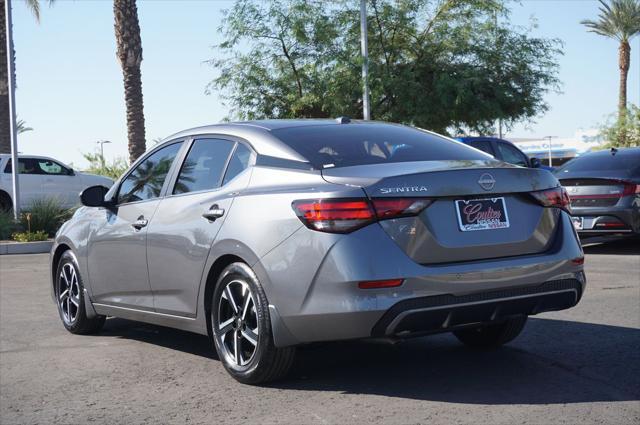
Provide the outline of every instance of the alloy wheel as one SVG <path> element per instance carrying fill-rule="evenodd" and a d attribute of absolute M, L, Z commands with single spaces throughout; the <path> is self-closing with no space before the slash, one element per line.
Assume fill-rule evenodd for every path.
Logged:
<path fill-rule="evenodd" d="M 248 284 L 240 280 L 232 280 L 226 284 L 218 303 L 217 310 L 217 319 L 215 325 L 215 331 L 224 355 L 230 362 L 238 366 L 245 366 L 252 360 L 257 350 L 259 337 L 259 326 L 256 306 L 253 294 Z"/>
<path fill-rule="evenodd" d="M 64 321 L 68 326 L 74 323 L 78 315 L 80 304 L 80 287 L 78 279 L 78 275 L 72 263 L 65 263 L 61 270 L 58 281 L 58 300 Z"/>

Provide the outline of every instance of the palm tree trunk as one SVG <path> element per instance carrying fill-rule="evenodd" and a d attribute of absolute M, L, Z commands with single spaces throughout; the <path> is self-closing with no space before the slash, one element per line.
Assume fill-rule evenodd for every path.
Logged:
<path fill-rule="evenodd" d="M 130 161 L 134 162 L 145 150 L 145 124 L 143 108 L 143 99 L 140 67 L 142 60 L 142 49 L 139 22 L 137 12 L 136 0 L 114 0 L 115 31 L 117 47 L 117 55 L 120 61 L 123 73 L 128 137 L 128 144 Z"/>
<path fill-rule="evenodd" d="M 9 85 L 7 56 L 6 43 L 6 27 L 5 4 L 5 0 L 0 0 L 0 154 L 11 153 L 10 128 Z"/>
<path fill-rule="evenodd" d="M 628 73 L 630 66 L 630 44 L 626 41 L 621 42 L 619 49 L 619 67 L 620 71 L 619 94 L 619 102 L 618 106 L 619 112 L 622 116 L 622 112 L 626 112 L 627 96 L 627 79 Z"/>
<path fill-rule="evenodd" d="M 619 91 L 618 116 L 618 122 L 621 129 L 618 142 L 622 146 L 626 146 L 626 134 L 625 127 L 627 111 L 627 83 L 628 73 L 630 66 L 630 51 L 631 49 L 628 41 L 621 41 L 619 48 L 619 68 L 620 72 Z"/>

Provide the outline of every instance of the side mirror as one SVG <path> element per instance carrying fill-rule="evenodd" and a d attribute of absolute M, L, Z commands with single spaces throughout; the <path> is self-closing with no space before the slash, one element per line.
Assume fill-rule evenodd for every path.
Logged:
<path fill-rule="evenodd" d="M 71 176 L 75 176 L 76 173 L 75 172 L 73 169 L 69 169 L 68 171 L 68 175 Z"/>
<path fill-rule="evenodd" d="M 109 189 L 103 186 L 97 185 L 96 186 L 92 186 L 85 189 L 80 193 L 80 200 L 82 205 L 90 207 L 102 207 L 108 204 L 105 200 L 105 196 Z"/>
<path fill-rule="evenodd" d="M 541 164 L 541 162 L 539 158 L 538 158 L 535 157 L 530 159 L 530 167 L 533 168 L 540 168 Z"/>

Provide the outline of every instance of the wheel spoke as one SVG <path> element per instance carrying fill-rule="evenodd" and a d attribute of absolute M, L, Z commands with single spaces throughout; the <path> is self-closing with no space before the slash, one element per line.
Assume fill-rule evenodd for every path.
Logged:
<path fill-rule="evenodd" d="M 61 301 L 62 301 L 66 298 L 64 297 L 68 297 L 69 293 L 69 290 L 67 289 L 66 289 L 60 294 L 59 299 Z"/>
<path fill-rule="evenodd" d="M 242 337 L 245 339 L 255 347 L 257 344 L 257 339 L 258 335 L 248 328 L 245 328 L 241 333 Z"/>
<path fill-rule="evenodd" d="M 219 334 L 221 335 L 225 335 L 233 329 L 233 324 L 235 319 L 233 317 L 228 320 L 224 322 L 219 325 Z"/>
<path fill-rule="evenodd" d="M 64 281 L 65 284 L 68 289 L 69 285 L 70 287 L 68 279 L 64 270 L 64 267 L 60 275 Z"/>
<path fill-rule="evenodd" d="M 239 344 L 239 340 L 238 336 L 237 331 L 237 329 L 233 336 L 234 339 L 233 344 L 234 353 L 234 357 L 236 364 L 241 365 L 242 365 L 241 360 L 241 356 Z"/>
<path fill-rule="evenodd" d="M 66 299 L 67 315 L 68 321 L 70 321 L 72 320 L 70 308 L 70 297 L 67 297 Z"/>
<path fill-rule="evenodd" d="M 238 306 L 236 303 L 232 293 L 231 294 L 230 285 L 227 285 L 224 291 L 228 300 L 231 305 L 234 312 L 234 314 L 238 314 Z"/>
<path fill-rule="evenodd" d="M 242 310 L 242 320 L 245 320 L 247 312 L 249 309 L 249 304 L 252 300 L 252 297 L 250 292 L 247 292 L 247 294 L 245 298 L 244 303 Z"/>
<path fill-rule="evenodd" d="M 79 300 L 74 299 L 74 297 L 70 296 L 69 299 L 76 307 L 79 307 Z"/>

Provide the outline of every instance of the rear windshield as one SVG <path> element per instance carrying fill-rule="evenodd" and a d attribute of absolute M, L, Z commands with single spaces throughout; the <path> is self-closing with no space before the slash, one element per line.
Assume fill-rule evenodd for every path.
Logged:
<path fill-rule="evenodd" d="M 557 173 L 564 172 L 602 171 L 611 171 L 626 172 L 630 175 L 633 175 L 640 171 L 640 150 L 632 152 L 619 152 L 613 156 L 608 152 L 590 154 L 573 159 L 558 169 Z"/>
<path fill-rule="evenodd" d="M 491 157 L 460 143 L 448 140 L 442 137 L 409 127 L 383 124 L 346 124 L 338 125 L 291 127 L 272 131 L 273 134 L 309 161 L 317 169 L 373 164 L 416 161 L 451 160 L 485 160 Z"/>

